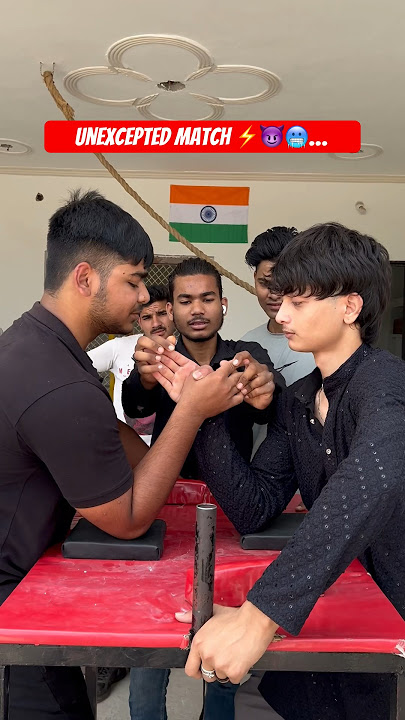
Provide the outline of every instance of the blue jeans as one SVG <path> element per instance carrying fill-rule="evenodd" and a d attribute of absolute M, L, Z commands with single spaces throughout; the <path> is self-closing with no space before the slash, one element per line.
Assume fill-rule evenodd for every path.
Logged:
<path fill-rule="evenodd" d="M 225 684 L 215 682 L 213 683 L 208 683 L 206 688 L 205 703 L 204 720 L 234 720 L 234 701 L 236 692 L 240 686 L 229 682 Z"/>
<path fill-rule="evenodd" d="M 167 720 L 166 703 L 166 694 L 170 673 L 170 669 L 140 668 L 131 668 L 130 675 L 130 685 L 129 700 L 130 716 L 131 720 Z"/>
<path fill-rule="evenodd" d="M 130 690 L 129 703 L 131 720 L 167 720 L 166 703 L 166 694 L 171 670 L 148 668 L 132 668 L 130 674 Z M 207 683 L 205 705 L 204 720 L 234 720 L 234 698 L 239 685 L 215 683 Z"/>

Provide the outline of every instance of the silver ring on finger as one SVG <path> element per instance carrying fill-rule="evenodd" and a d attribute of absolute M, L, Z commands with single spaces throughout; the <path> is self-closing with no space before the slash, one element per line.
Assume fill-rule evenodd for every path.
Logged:
<path fill-rule="evenodd" d="M 203 676 L 204 677 L 210 679 L 216 679 L 216 675 L 214 670 L 206 670 L 201 663 L 200 669 Z"/>

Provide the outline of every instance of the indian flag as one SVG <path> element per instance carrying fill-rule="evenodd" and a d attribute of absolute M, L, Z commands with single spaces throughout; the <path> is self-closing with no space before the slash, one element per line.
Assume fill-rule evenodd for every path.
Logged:
<path fill-rule="evenodd" d="M 221 187 L 199 186 L 187 186 L 171 185 L 170 190 L 170 212 L 169 223 L 188 240 L 193 243 L 248 243 L 247 235 L 249 187 Z M 176 242 L 175 238 L 170 234 L 170 241 Z"/>

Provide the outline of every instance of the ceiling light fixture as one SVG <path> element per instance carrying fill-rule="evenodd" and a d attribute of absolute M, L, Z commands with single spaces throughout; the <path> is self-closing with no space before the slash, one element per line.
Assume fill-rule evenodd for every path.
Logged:
<path fill-rule="evenodd" d="M 16 140 L 4 138 L 0 138 L 0 153 L 17 154 L 23 154 L 28 153 L 32 151 L 31 147 L 25 143 Z"/>
<path fill-rule="evenodd" d="M 360 149 L 357 153 L 330 153 L 329 156 L 334 159 L 341 160 L 363 160 L 372 158 L 377 156 L 383 153 L 383 149 L 380 145 L 369 144 L 363 143 Z"/>
<path fill-rule="evenodd" d="M 157 86 L 160 89 L 170 92 L 175 92 L 180 91 L 185 89 L 185 84 L 179 81 L 173 81 L 169 80 L 167 81 L 158 83 Z"/>
<path fill-rule="evenodd" d="M 139 35 L 121 39 L 108 48 L 106 56 L 107 64 L 103 66 L 89 66 L 69 72 L 64 79 L 64 85 L 70 94 L 86 102 L 113 107 L 133 107 L 147 120 L 157 120 L 174 119 L 161 117 L 153 112 L 153 104 L 162 94 L 156 90 L 175 93 L 184 89 L 185 95 L 209 107 L 203 111 L 199 120 L 217 120 L 223 116 L 227 106 L 244 105 L 265 101 L 279 93 L 281 89 L 281 81 L 275 74 L 264 68 L 253 66 L 231 64 L 217 65 L 211 53 L 205 48 L 191 39 L 177 36 L 152 34 L 154 35 Z M 187 75 L 187 70 L 182 80 L 169 80 L 162 82 L 126 64 L 124 60 L 127 52 L 141 46 L 153 47 L 165 45 L 193 55 L 197 62 L 195 70 Z M 251 94 L 234 97 L 220 97 L 193 92 L 198 89 L 198 82 L 195 86 L 193 82 L 205 76 L 209 87 L 211 77 L 225 73 L 236 75 L 244 75 L 246 80 L 259 78 L 265 86 L 260 92 L 253 92 L 253 85 Z M 132 78 L 143 85 L 139 96 L 118 100 L 91 95 L 81 89 L 81 80 L 96 76 L 123 76 L 129 79 Z"/>

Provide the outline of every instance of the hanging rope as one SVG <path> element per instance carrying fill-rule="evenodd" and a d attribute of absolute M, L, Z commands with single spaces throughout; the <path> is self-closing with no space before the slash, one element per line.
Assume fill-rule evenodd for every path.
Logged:
<path fill-rule="evenodd" d="M 137 203 L 168 232 L 177 240 L 198 257 L 211 263 L 218 271 L 222 275 L 226 277 L 234 283 L 256 296 L 255 290 L 250 284 L 243 281 L 197 248 L 161 217 L 124 179 L 108 161 L 102 153 L 93 153 L 99 161 L 112 176 Z M 59 109 L 63 114 L 67 121 L 71 121 L 75 120 L 73 108 L 64 99 L 56 87 L 53 78 L 53 72 L 49 71 L 41 72 L 45 84 Z"/>

